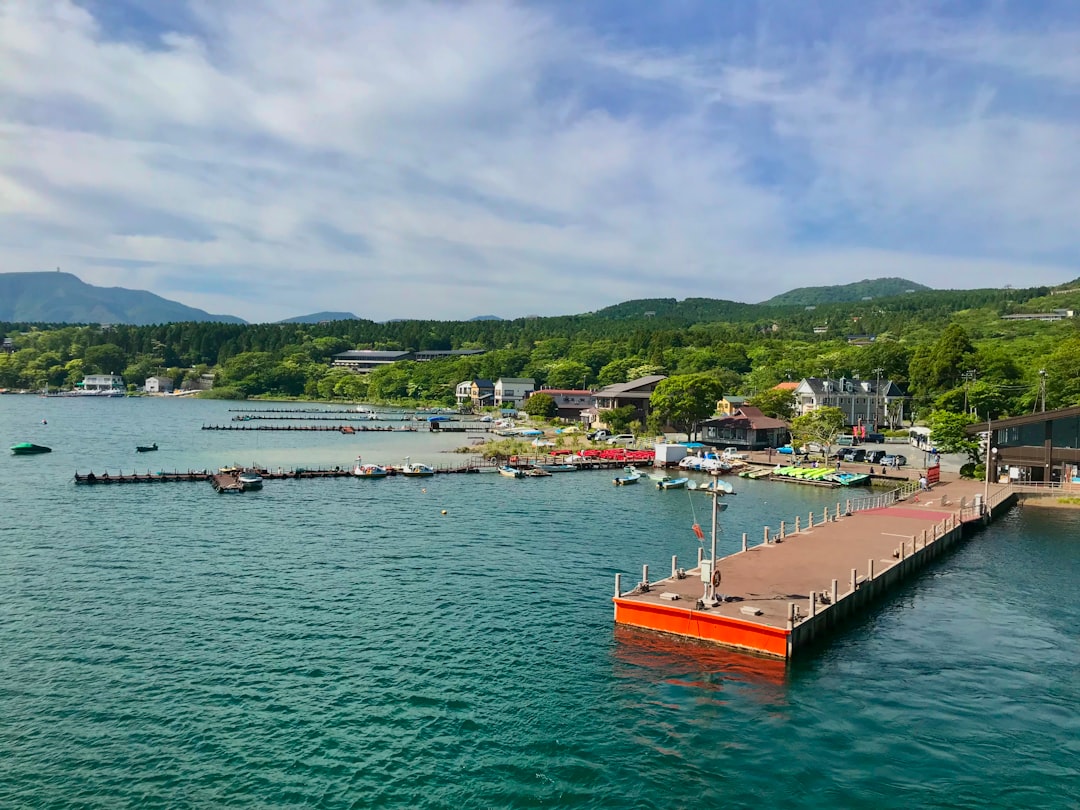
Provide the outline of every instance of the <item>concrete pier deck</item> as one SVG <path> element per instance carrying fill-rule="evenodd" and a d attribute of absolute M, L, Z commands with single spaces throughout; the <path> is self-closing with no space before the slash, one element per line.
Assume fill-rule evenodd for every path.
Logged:
<path fill-rule="evenodd" d="M 747 549 L 718 560 L 721 582 L 715 591 L 727 598 L 716 605 L 709 597 L 696 560 L 682 579 L 677 575 L 643 584 L 614 597 L 616 623 L 680 636 L 779 658 L 789 658 L 963 538 L 965 526 L 988 519 L 1014 498 L 1009 486 L 990 485 L 987 510 L 973 505 L 976 496 L 983 498 L 984 483 L 954 479 L 937 485 L 930 492 L 916 492 L 901 500 L 877 496 L 882 505 L 846 515 L 846 498 L 841 501 L 841 512 L 812 516 L 800 516 L 798 532 L 792 522 L 771 527 L 746 540 Z"/>

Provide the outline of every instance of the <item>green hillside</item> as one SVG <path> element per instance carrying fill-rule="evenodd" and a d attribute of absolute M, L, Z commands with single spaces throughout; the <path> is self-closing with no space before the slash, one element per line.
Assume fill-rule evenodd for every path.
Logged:
<path fill-rule="evenodd" d="M 883 278 L 879 279 L 868 279 L 843 285 L 798 288 L 781 294 L 761 303 L 765 305 L 784 306 L 804 306 L 832 303 L 860 301 L 866 298 L 874 298 L 889 297 L 906 294 L 910 291 L 927 291 L 933 288 L 900 278 Z"/>
<path fill-rule="evenodd" d="M 73 274 L 60 272 L 18 272 L 0 274 L 0 321 L 48 323 L 97 323 L 142 325 L 177 322 L 206 322 L 245 323 L 241 318 L 225 315 L 216 315 L 166 299 L 149 292 L 115 287 L 107 288 L 86 284 Z"/>

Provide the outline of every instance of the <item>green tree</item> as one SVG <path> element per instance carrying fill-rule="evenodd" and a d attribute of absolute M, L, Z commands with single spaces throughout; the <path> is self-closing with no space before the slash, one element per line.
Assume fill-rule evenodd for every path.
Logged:
<path fill-rule="evenodd" d="M 523 404 L 522 409 L 525 413 L 533 417 L 548 418 L 554 417 L 558 411 L 557 405 L 554 399 L 549 395 L 541 392 L 537 392 L 528 397 Z"/>
<path fill-rule="evenodd" d="M 113 374 L 120 374 L 127 365 L 127 354 L 117 345 L 110 343 L 87 347 L 83 357 L 86 373 Z"/>
<path fill-rule="evenodd" d="M 707 374 L 693 374 L 672 376 L 658 383 L 650 397 L 650 409 L 667 423 L 690 436 L 700 421 L 707 418 L 715 412 L 716 403 L 723 392 L 721 384 L 714 376 Z"/>
<path fill-rule="evenodd" d="M 791 422 L 791 429 L 793 446 L 807 445 L 812 442 L 821 445 L 824 449 L 826 457 L 830 456 L 832 446 L 840 435 L 845 431 L 845 418 L 843 413 L 839 408 L 831 407 L 820 407 L 808 413 L 795 418 Z"/>
<path fill-rule="evenodd" d="M 579 389 L 587 383 L 587 379 L 591 374 L 591 369 L 583 363 L 570 360 L 564 360 L 548 365 L 546 381 L 549 387 L 559 389 Z"/>
<path fill-rule="evenodd" d="M 771 388 L 757 394 L 749 400 L 749 404 L 760 409 L 764 415 L 784 420 L 789 420 L 793 417 L 795 402 L 794 394 L 791 390 Z"/>
<path fill-rule="evenodd" d="M 628 405 L 617 408 L 604 411 L 600 415 L 603 421 L 611 432 L 616 434 L 629 432 L 630 428 L 630 423 L 635 420 L 636 408 L 632 405 Z"/>
<path fill-rule="evenodd" d="M 979 442 L 977 438 L 967 434 L 965 428 L 976 423 L 975 417 L 965 413 L 957 413 L 935 409 L 931 414 L 928 424 L 931 431 L 930 438 L 934 447 L 942 452 L 951 453 L 967 453 L 973 463 L 980 462 Z"/>

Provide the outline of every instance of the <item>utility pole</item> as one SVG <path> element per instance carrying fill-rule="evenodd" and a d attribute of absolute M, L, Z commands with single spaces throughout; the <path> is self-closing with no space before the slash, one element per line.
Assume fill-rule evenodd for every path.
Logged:
<path fill-rule="evenodd" d="M 964 389 L 964 412 L 969 414 L 968 401 L 968 390 L 970 383 L 977 378 L 977 369 L 969 369 L 960 376 L 965 380 Z"/>
<path fill-rule="evenodd" d="M 1047 373 L 1045 369 L 1040 369 L 1039 374 L 1040 379 L 1039 400 L 1041 400 L 1041 412 L 1045 412 L 1046 408 L 1046 379 Z"/>

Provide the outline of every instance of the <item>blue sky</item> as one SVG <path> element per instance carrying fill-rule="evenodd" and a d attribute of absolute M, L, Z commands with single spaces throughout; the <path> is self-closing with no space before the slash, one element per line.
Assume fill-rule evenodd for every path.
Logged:
<path fill-rule="evenodd" d="M 705 296 L 757 302 L 792 287 L 897 275 L 940 288 L 1057 283 L 1080 276 L 1080 48 L 1080 6 L 1074 3 L 754 2 L 348 2 L 336 0 L 160 0 L 40 0 L 0 4 L 0 272 L 63 268 L 92 283 L 143 288 L 215 312 L 268 321 L 317 310 L 347 310 L 372 318 L 578 313 L 631 298 Z"/>

